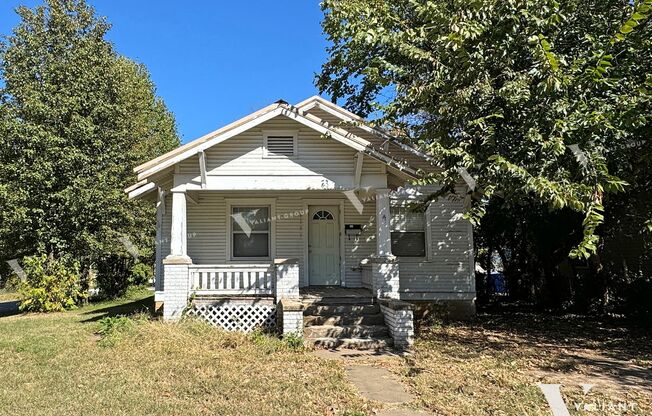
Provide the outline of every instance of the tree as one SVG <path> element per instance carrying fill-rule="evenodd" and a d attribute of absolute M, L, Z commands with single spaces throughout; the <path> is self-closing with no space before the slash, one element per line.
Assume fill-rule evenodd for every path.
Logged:
<path fill-rule="evenodd" d="M 378 123 L 401 133 L 402 139 L 434 154 L 443 168 L 426 180 L 444 183 L 444 191 L 453 192 L 460 171 L 466 171 L 476 182 L 469 218 L 478 224 L 492 200 L 523 206 L 529 204 L 542 205 L 551 210 L 571 209 L 583 215 L 583 236 L 570 253 L 576 257 L 588 258 L 599 248 L 596 230 L 603 221 L 604 204 L 609 194 L 624 191 L 628 183 L 641 182 L 640 175 L 649 174 L 651 97 L 652 91 L 652 33 L 649 22 L 652 0 L 625 1 L 607 0 L 484 0 L 480 1 L 376 0 L 325 0 L 322 4 L 325 14 L 323 28 L 330 41 L 329 57 L 316 81 L 321 91 L 330 93 L 334 100 L 345 97 L 348 108 L 360 114 L 381 113 Z"/>
<path fill-rule="evenodd" d="M 134 181 L 132 167 L 179 145 L 173 116 L 157 96 L 146 69 L 117 54 L 105 37 L 110 25 L 82 0 L 48 0 L 33 10 L 19 6 L 20 23 L 2 46 L 0 72 L 5 85 L 0 92 L 0 206 L 0 257 L 10 259 L 38 253 L 69 254 L 81 263 L 83 269 L 112 269 L 118 259 L 123 265 L 112 279 L 124 280 L 132 261 L 124 242 L 125 237 L 142 250 L 143 258 L 152 254 L 154 229 L 152 208 L 140 202 L 128 200 L 122 189 Z"/>

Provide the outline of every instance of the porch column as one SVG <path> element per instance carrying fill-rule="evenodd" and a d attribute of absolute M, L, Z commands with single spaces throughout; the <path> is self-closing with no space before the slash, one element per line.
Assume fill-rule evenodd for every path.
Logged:
<path fill-rule="evenodd" d="M 165 209 L 165 192 L 159 187 L 157 191 L 156 220 L 155 260 L 155 304 L 154 308 L 157 313 L 162 306 L 164 298 L 164 289 L 162 255 L 162 228 Z"/>
<path fill-rule="evenodd" d="M 374 295 L 378 298 L 388 298 L 399 299 L 399 267 L 395 256 L 392 255 L 391 248 L 390 213 L 390 208 L 389 189 L 385 188 L 376 189 L 376 234 L 377 250 L 376 255 L 371 257 L 372 269 L 372 282 Z"/>
<path fill-rule="evenodd" d="M 391 256 L 391 245 L 390 222 L 390 212 L 389 189 L 385 188 L 376 189 L 376 205 L 377 247 L 377 252 L 378 256 Z"/>
<path fill-rule="evenodd" d="M 303 305 L 300 301 L 299 284 L 299 263 L 297 258 L 292 259 L 275 259 L 274 263 L 275 271 L 275 295 L 277 303 L 277 325 L 280 331 L 283 336 L 293 334 L 300 337 L 303 336 Z"/>
<path fill-rule="evenodd" d="M 163 319 L 169 321 L 178 320 L 181 316 L 188 303 L 189 285 L 189 265 L 193 263 L 187 253 L 186 199 L 186 195 L 184 191 L 178 191 L 172 190 L 172 206 L 171 229 L 170 254 L 163 260 L 165 281 L 164 292 Z"/>
<path fill-rule="evenodd" d="M 186 212 L 186 195 L 185 191 L 176 191 L 172 190 L 172 206 L 170 255 L 167 257 L 183 257 L 189 259 L 187 252 L 187 235 Z"/>
<path fill-rule="evenodd" d="M 274 259 L 275 276 L 275 291 L 276 301 L 278 302 L 283 299 L 300 299 L 299 286 L 299 260 L 295 258 L 290 259 Z"/>

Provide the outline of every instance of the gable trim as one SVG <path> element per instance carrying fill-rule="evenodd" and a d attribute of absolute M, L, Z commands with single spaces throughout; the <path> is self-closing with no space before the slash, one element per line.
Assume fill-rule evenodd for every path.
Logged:
<path fill-rule="evenodd" d="M 281 114 L 284 109 L 278 105 L 275 109 L 262 114 L 257 117 L 220 134 L 214 132 L 212 137 L 209 135 L 203 136 L 208 138 L 202 143 L 195 143 L 195 145 L 187 150 L 162 161 L 138 173 L 138 180 L 144 179 L 164 169 L 174 165 L 194 155 L 226 140 L 232 137 L 242 133 Z"/>
<path fill-rule="evenodd" d="M 246 116 L 209 133 L 175 149 L 135 167 L 134 172 L 138 173 L 148 169 L 158 164 L 187 150 L 194 148 L 200 144 L 205 142 L 217 136 L 241 125 L 279 107 L 280 103 L 274 103 Z"/>
<path fill-rule="evenodd" d="M 432 156 L 402 142 L 381 129 L 367 125 L 363 118 L 319 96 L 314 96 L 296 105 L 303 111 L 308 111 L 314 108 L 320 109 L 346 122 L 356 123 L 353 126 L 361 129 L 371 134 L 375 135 L 392 143 L 407 151 L 432 163 L 436 163 L 436 161 Z"/>
<path fill-rule="evenodd" d="M 361 151 L 370 156 L 415 178 L 419 177 L 417 170 L 410 167 L 401 161 L 399 161 L 390 156 L 384 154 L 373 148 L 371 143 L 339 127 L 331 126 L 316 116 L 298 111 L 287 110 L 282 114 L 321 133 L 334 139 L 356 150 Z"/>
<path fill-rule="evenodd" d="M 339 127 L 333 126 L 314 115 L 305 113 L 301 109 L 281 103 L 277 103 L 227 126 L 143 165 L 134 169 L 138 174 L 138 180 L 143 180 L 155 174 L 230 138 L 242 133 L 256 126 L 277 116 L 282 115 L 291 119 L 356 150 L 361 151 L 378 160 L 410 175 L 415 178 L 419 177 L 417 170 L 373 148 L 371 143 Z M 186 147 L 186 151 L 178 152 Z"/>

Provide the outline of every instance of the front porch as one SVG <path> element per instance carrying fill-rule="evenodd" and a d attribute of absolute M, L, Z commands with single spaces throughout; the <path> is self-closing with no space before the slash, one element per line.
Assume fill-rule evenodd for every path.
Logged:
<path fill-rule="evenodd" d="M 299 196 L 279 193 L 275 197 L 265 192 L 248 192 L 246 198 L 236 192 L 220 193 L 212 191 L 178 192 L 173 189 L 166 205 L 164 195 L 159 196 L 160 223 L 169 230 L 169 246 L 158 245 L 157 254 L 161 264 L 156 283 L 156 297 L 163 305 L 163 319 L 173 321 L 185 314 L 198 316 L 228 330 L 250 331 L 258 327 L 270 329 L 275 326 L 284 334 L 293 333 L 300 335 L 304 334 L 304 311 L 310 304 L 339 305 L 362 303 L 372 305 L 380 314 L 382 308 L 378 300 L 399 298 L 399 269 L 397 260 L 391 253 L 389 189 L 376 189 L 358 211 L 342 193 L 312 191 Z M 357 234 L 347 235 L 345 225 L 350 222 L 358 223 Z M 347 334 L 354 329 L 336 327 L 327 330 Z M 327 286 L 310 285 L 314 281 L 337 283 Z M 324 257 L 314 256 L 318 247 L 324 248 Z M 356 319 L 357 309 L 346 312 Z M 219 244 L 213 249 L 206 249 L 209 244 Z M 166 217 L 169 221 L 169 228 L 164 224 Z M 413 326 L 410 313 L 409 330 Z M 290 254 L 282 259 L 278 254 Z M 390 313 L 383 308 L 382 315 Z M 366 334 L 363 327 L 358 333 Z M 208 262 L 223 259 L 220 263 Z"/>
<path fill-rule="evenodd" d="M 393 345 L 404 347 L 411 344 L 413 335 L 413 317 L 411 304 L 385 297 L 378 298 L 372 289 L 335 286 L 314 286 L 300 287 L 299 259 L 277 259 L 271 264 L 229 265 L 197 265 L 169 258 L 164 260 L 166 277 L 164 316 L 165 320 L 175 320 L 184 314 L 195 316 L 228 330 L 249 332 L 257 328 L 269 330 L 278 329 L 281 334 L 286 335 L 291 333 L 305 338 L 309 342 L 320 347 L 381 348 Z M 169 283 L 170 276 L 175 280 Z"/>
<path fill-rule="evenodd" d="M 287 292 L 285 297 L 278 295 L 274 287 L 271 296 L 263 286 L 265 281 L 278 282 L 279 278 L 269 280 L 270 269 L 254 269 L 235 271 L 231 268 L 227 271 L 209 271 L 204 267 L 199 267 L 201 275 L 198 279 L 203 282 L 205 272 L 209 282 L 215 281 L 216 288 L 192 290 L 190 306 L 187 310 L 188 315 L 198 317 L 227 330 L 248 332 L 258 328 L 269 331 L 276 330 L 284 335 L 293 334 L 304 338 L 306 344 L 322 348 L 382 349 L 393 346 L 404 348 L 411 345 L 414 334 L 412 305 L 402 301 L 374 297 L 372 290 L 364 288 L 347 288 L 339 286 L 310 286 Z M 233 283 L 252 281 L 251 290 L 234 289 Z M 281 275 L 286 272 L 281 267 Z M 218 276 L 212 277 L 212 272 Z"/>

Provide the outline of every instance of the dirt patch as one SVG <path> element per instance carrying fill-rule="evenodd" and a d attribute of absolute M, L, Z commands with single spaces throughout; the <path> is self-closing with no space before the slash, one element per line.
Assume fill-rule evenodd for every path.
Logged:
<path fill-rule="evenodd" d="M 652 335 L 649 329 L 629 326 L 622 322 L 597 320 L 574 316 L 556 316 L 513 313 L 482 315 L 470 323 L 432 323 L 428 326 L 423 326 L 411 354 L 399 362 L 385 360 L 382 364 L 401 376 L 416 397 L 418 404 L 437 414 L 458 415 L 484 415 L 507 414 L 550 415 L 550 409 L 537 383 L 561 384 L 561 393 L 569 407 L 588 405 L 633 405 L 636 409 L 623 412 L 596 411 L 590 414 L 609 414 L 647 415 L 652 413 Z M 572 415 L 587 414 L 575 409 L 570 409 Z M 595 386 L 585 392 L 584 388 L 589 384 Z"/>
<path fill-rule="evenodd" d="M 577 350 L 563 349 L 555 354 L 560 362 L 557 367 L 567 367 L 571 371 L 556 371 L 543 368 L 535 370 L 534 374 L 541 378 L 546 378 L 556 383 L 577 385 L 588 383 L 614 394 L 623 394 L 632 389 L 638 389 L 648 392 L 652 391 L 652 369 L 635 364 L 632 360 L 620 360 L 589 350 Z"/>

